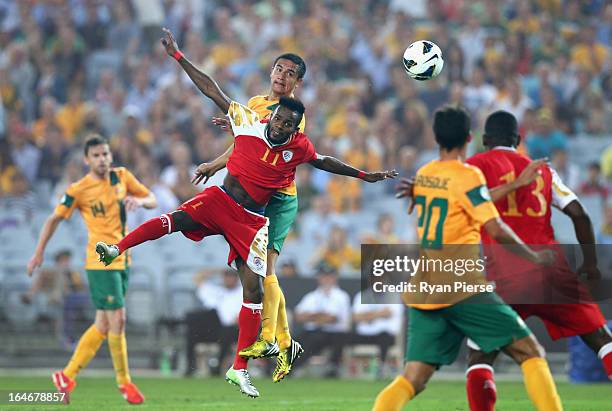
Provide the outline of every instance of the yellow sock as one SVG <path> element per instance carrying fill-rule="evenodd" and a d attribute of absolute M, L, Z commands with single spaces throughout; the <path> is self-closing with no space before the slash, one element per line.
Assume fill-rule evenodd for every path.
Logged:
<path fill-rule="evenodd" d="M 411 382 L 402 376 L 398 376 L 395 380 L 381 391 L 376 398 L 372 411 L 398 411 L 402 409 L 405 404 L 415 396 L 415 390 Z"/>
<path fill-rule="evenodd" d="M 129 373 L 127 351 L 127 344 L 125 336 L 125 333 L 119 334 L 114 334 L 109 332 L 108 339 L 109 347 L 116 375 L 116 380 L 118 385 L 123 385 L 132 382 Z"/>
<path fill-rule="evenodd" d="M 75 350 L 68 364 L 63 371 L 65 375 L 72 379 L 74 379 L 81 369 L 87 366 L 87 365 L 95 355 L 104 340 L 107 337 L 97 329 L 95 325 L 91 325 L 81 337 Z"/>
<path fill-rule="evenodd" d="M 263 283 L 264 287 L 261 338 L 269 342 L 273 342 L 274 340 L 276 327 L 277 323 L 278 309 L 281 291 L 276 275 L 273 274 L 266 276 Z"/>
<path fill-rule="evenodd" d="M 278 314 L 275 335 L 281 350 L 286 349 L 290 347 L 292 338 L 290 334 L 287 315 L 286 311 L 286 307 L 285 298 L 281 288 L 279 288 L 280 292 L 280 297 L 278 309 Z"/>
<path fill-rule="evenodd" d="M 560 411 L 563 409 L 559 395 L 558 395 L 554 381 L 545 358 L 535 358 L 531 358 L 523 362 L 521 366 L 527 391 L 530 398 L 535 407 L 539 411 Z"/>

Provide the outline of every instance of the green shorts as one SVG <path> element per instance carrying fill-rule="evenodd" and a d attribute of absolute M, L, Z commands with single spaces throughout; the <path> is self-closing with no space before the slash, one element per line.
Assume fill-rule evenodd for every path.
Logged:
<path fill-rule="evenodd" d="M 491 352 L 499 349 L 517 340 L 528 336 L 532 333 L 518 314 L 495 293 L 482 293 L 473 296 L 455 305 L 437 310 L 422 310 L 414 308 L 409 308 L 409 323 L 407 333 L 406 361 L 417 361 L 435 365 L 448 365 L 455 361 L 460 349 L 464 337 L 468 337 L 478 344 L 484 352 Z"/>
<path fill-rule="evenodd" d="M 92 299 L 94 305 L 96 309 L 105 310 L 114 310 L 124 307 L 128 283 L 128 270 L 86 270 Z"/>
<path fill-rule="evenodd" d="M 279 254 L 290 229 L 294 222 L 297 215 L 298 207 L 298 201 L 297 196 L 293 196 L 277 192 L 273 195 L 265 209 L 265 216 L 269 218 L 268 237 L 268 249 L 275 249 Z"/>

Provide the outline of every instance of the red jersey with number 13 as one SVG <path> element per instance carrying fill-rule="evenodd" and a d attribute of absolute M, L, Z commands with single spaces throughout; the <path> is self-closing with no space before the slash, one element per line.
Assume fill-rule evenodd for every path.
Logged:
<path fill-rule="evenodd" d="M 315 160 L 317 156 L 316 150 L 306 134 L 297 131 L 287 143 L 279 146 L 271 146 L 265 136 L 267 120 L 260 120 L 256 112 L 236 102 L 231 102 L 227 115 L 230 121 L 235 138 L 234 149 L 227 163 L 228 172 L 238 180 L 242 186 L 257 203 L 266 204 L 272 196 L 278 189 L 288 187 L 295 179 L 296 166 Z"/>
<path fill-rule="evenodd" d="M 540 174 L 530 185 L 522 187 L 506 196 L 495 203 L 502 219 L 526 244 L 550 244 L 555 243 L 554 232 L 551 222 L 551 207 L 553 196 L 553 177 L 550 167 L 540 167 Z M 475 155 L 465 162 L 478 167 L 484 174 L 489 189 L 514 181 L 531 161 L 529 158 L 508 147 L 497 147 L 486 152 Z M 487 244 L 496 243 L 483 229 L 482 238 L 483 243 Z"/>

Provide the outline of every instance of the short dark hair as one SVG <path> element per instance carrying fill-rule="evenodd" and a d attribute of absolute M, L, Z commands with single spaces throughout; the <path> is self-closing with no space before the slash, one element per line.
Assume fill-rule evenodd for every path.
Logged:
<path fill-rule="evenodd" d="M 100 145 L 109 144 L 108 140 L 102 136 L 95 134 L 91 134 L 86 140 L 84 146 L 84 152 L 85 156 L 87 156 L 90 148 L 96 146 Z"/>
<path fill-rule="evenodd" d="M 301 121 L 305 111 L 305 108 L 303 104 L 299 99 L 291 97 L 281 96 L 279 100 L 279 105 L 287 108 L 290 110 L 299 114 L 298 125 Z"/>
<path fill-rule="evenodd" d="M 485 121 L 484 138 L 489 144 L 488 145 L 513 147 L 518 145 L 519 140 L 518 125 L 516 117 L 508 111 L 500 110 L 489 115 Z"/>
<path fill-rule="evenodd" d="M 446 106 L 439 109 L 434 113 L 433 128 L 436 142 L 444 149 L 450 150 L 464 146 L 468 140 L 470 133 L 470 116 L 466 110 L 459 106 Z"/>
<path fill-rule="evenodd" d="M 273 63 L 273 67 L 275 67 L 279 59 L 285 59 L 291 61 L 297 65 L 297 79 L 301 79 L 305 76 L 306 72 L 306 64 L 304 60 L 298 55 L 293 53 L 284 53 L 276 58 Z"/>

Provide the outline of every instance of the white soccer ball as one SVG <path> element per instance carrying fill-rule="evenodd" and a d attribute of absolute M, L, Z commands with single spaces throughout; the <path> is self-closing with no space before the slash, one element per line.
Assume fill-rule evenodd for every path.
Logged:
<path fill-rule="evenodd" d="M 435 43 L 427 40 L 420 40 L 411 44 L 405 51 L 403 55 L 403 65 L 408 75 L 413 78 L 420 81 L 429 80 L 437 76 L 442 70 L 444 63 L 441 50 Z"/>

